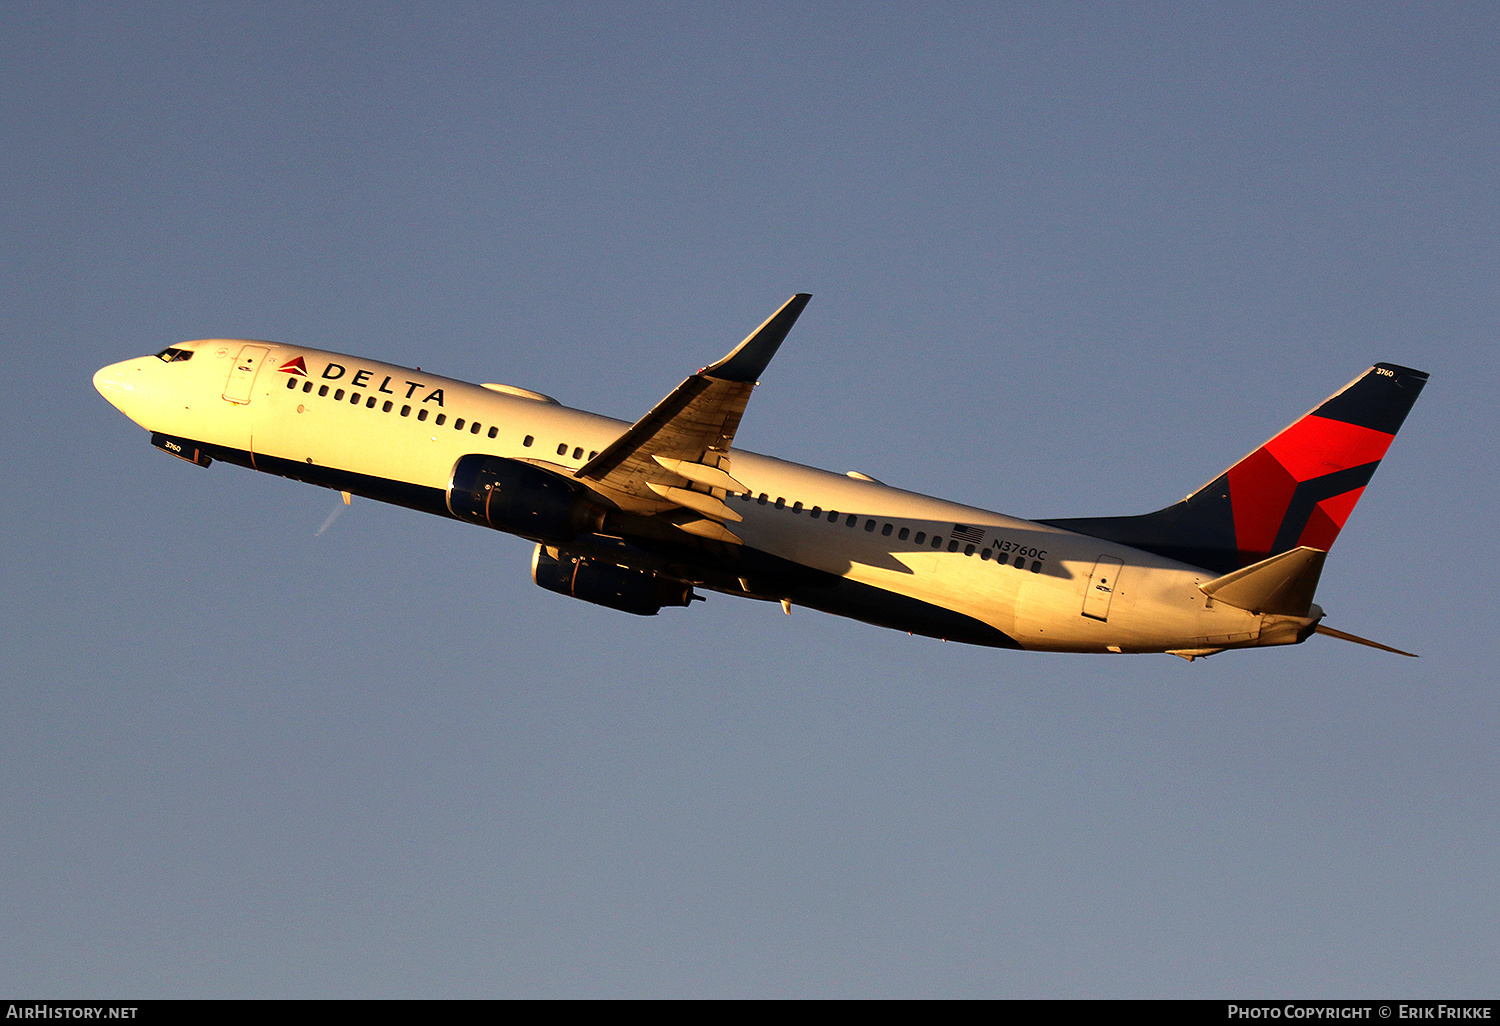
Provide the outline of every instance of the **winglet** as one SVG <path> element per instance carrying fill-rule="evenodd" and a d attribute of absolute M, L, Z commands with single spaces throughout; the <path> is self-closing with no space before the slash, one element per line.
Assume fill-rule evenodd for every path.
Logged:
<path fill-rule="evenodd" d="M 810 294 L 799 293 L 795 295 L 729 354 L 719 361 L 703 369 L 700 373 L 719 380 L 754 383 L 772 359 L 811 297 Z"/>

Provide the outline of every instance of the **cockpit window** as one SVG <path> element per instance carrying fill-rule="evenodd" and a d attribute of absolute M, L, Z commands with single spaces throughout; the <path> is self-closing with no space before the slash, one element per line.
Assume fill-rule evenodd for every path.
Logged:
<path fill-rule="evenodd" d="M 193 355 L 192 351 L 174 347 L 170 347 L 155 355 L 164 362 L 169 363 L 189 360 Z"/>

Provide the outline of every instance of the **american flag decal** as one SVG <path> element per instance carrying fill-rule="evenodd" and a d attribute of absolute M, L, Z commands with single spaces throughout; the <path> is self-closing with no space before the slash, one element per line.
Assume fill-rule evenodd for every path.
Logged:
<path fill-rule="evenodd" d="M 961 542 L 977 544 L 982 543 L 984 536 L 984 528 L 955 524 L 951 534 L 951 538 Z"/>

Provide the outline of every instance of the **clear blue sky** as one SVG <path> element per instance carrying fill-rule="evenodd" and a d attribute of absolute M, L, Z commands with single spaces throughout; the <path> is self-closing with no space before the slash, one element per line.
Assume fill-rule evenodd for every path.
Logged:
<path fill-rule="evenodd" d="M 1489 4 L 104 4 L 0 3 L 0 318 L 11 366 L 0 412 L 6 586 L 0 593 L 0 993 L 63 996 L 1062 996 L 1494 996 L 1500 988 L 1500 706 L 1495 687 L 1496 330 L 1500 327 L 1500 8 Z M 1200 660 L 1014 654 L 947 644 L 723 596 L 645 621 L 539 591 L 523 541 L 360 501 L 320 534 L 337 496 L 220 464 L 205 472 L 166 457 L 89 386 L 96 367 L 199 336 L 258 337 L 366 354 L 471 379 L 508 381 L 631 420 L 801 289 L 816 297 L 756 393 L 738 437 L 745 447 L 1029 517 L 1142 512 L 1179 499 L 1378 359 L 1431 371 L 1432 380 L 1330 558 L 1318 597 L 1332 625 L 1423 653 L 1414 661 L 1332 641 Z"/>

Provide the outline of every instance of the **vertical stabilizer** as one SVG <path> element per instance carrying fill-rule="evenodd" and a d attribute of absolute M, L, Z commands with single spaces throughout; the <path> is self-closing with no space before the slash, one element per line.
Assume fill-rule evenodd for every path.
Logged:
<path fill-rule="evenodd" d="M 1137 516 L 1045 520 L 1046 524 L 1124 544 L 1226 574 L 1300 546 L 1326 551 L 1331 547 L 1426 382 L 1427 373 L 1383 362 L 1378 364 L 1183 501 L 1153 513 Z"/>

